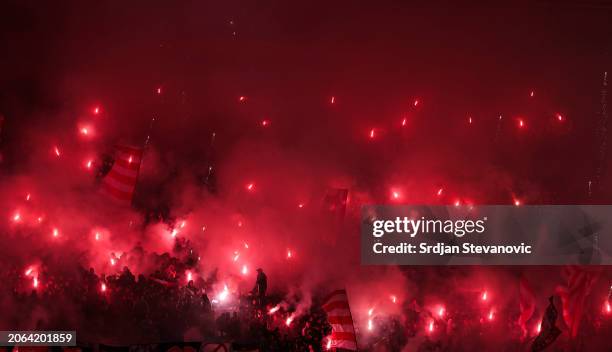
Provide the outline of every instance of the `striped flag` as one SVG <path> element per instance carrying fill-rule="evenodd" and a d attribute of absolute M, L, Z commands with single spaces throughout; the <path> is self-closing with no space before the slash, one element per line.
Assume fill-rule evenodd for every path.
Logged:
<path fill-rule="evenodd" d="M 328 321 L 332 327 L 332 333 L 330 337 L 331 344 L 329 345 L 330 349 L 340 349 L 357 351 L 357 344 L 355 332 L 347 295 L 346 290 L 337 290 L 330 294 L 326 300 L 322 308 L 327 314 Z"/>
<path fill-rule="evenodd" d="M 111 170 L 104 178 L 102 182 L 103 191 L 113 197 L 121 201 L 131 202 L 135 188 L 139 172 L 141 161 L 143 154 L 143 149 L 129 146 L 119 145 L 115 147 L 116 149 L 116 154 L 114 163 Z"/>
<path fill-rule="evenodd" d="M 579 327 L 584 314 L 584 306 L 594 284 L 598 278 L 595 273 L 582 268 L 578 266 L 567 266 L 562 269 L 562 273 L 568 282 L 557 287 L 557 292 L 561 298 L 563 308 L 562 313 L 563 320 L 569 329 L 571 338 L 575 338 L 578 334 Z"/>

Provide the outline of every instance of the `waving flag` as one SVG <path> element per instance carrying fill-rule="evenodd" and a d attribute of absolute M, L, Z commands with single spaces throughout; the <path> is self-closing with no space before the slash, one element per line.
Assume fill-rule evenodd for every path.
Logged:
<path fill-rule="evenodd" d="M 337 290 L 330 294 L 326 300 L 322 308 L 327 314 L 328 321 L 332 327 L 332 333 L 330 337 L 331 341 L 330 348 L 349 350 L 357 351 L 357 344 L 353 321 L 349 306 L 348 297 L 345 290 Z"/>
<path fill-rule="evenodd" d="M 577 336 L 580 323 L 583 317 L 585 301 L 589 294 L 593 285 L 598 278 L 596 274 L 578 266 L 565 266 L 562 273 L 567 280 L 566 284 L 557 287 L 557 291 L 561 298 L 563 309 L 562 315 L 563 319 L 570 331 L 570 336 L 573 338 Z"/>
<path fill-rule="evenodd" d="M 110 172 L 104 178 L 102 182 L 104 192 L 121 201 L 131 202 L 135 188 L 138 176 L 143 153 L 143 149 L 134 147 L 120 145 L 116 147 L 116 155 L 114 163 Z"/>

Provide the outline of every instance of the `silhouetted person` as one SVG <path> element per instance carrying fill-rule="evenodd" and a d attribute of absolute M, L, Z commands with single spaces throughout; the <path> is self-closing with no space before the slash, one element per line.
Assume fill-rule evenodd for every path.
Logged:
<path fill-rule="evenodd" d="M 261 268 L 258 268 L 257 271 L 258 272 L 256 282 L 253 291 L 252 291 L 260 306 L 263 306 L 266 293 L 267 289 L 267 277 Z"/>

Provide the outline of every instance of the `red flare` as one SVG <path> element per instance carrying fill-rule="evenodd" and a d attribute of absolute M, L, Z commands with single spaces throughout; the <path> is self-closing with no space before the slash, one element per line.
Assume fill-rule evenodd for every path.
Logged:
<path fill-rule="evenodd" d="M 518 206 L 522 206 L 520 205 L 522 204 L 520 200 L 515 198 L 514 201 L 514 205 L 518 207 Z"/>
<path fill-rule="evenodd" d="M 431 334 L 434 330 L 434 322 L 432 321 L 430 321 L 428 326 L 428 330 Z"/>
<path fill-rule="evenodd" d="M 163 88 L 159 87 L 156 89 L 156 93 L 159 95 L 161 95 L 162 91 L 162 89 Z"/>
<path fill-rule="evenodd" d="M 14 222 L 19 222 L 21 221 L 21 217 L 20 212 L 19 214 L 18 212 L 14 214 L 12 219 L 13 219 Z"/>
<path fill-rule="evenodd" d="M 294 319 L 293 315 L 291 316 L 290 316 L 287 318 L 285 322 L 286 326 L 290 326 Z"/>
<path fill-rule="evenodd" d="M 444 307 L 440 307 L 438 310 L 438 315 L 441 319 L 443 317 L 445 313 L 445 309 Z"/>
<path fill-rule="evenodd" d="M 33 287 L 36 288 L 40 285 L 39 284 L 38 278 L 34 277 L 36 278 L 33 278 Z"/>
<path fill-rule="evenodd" d="M 407 118 L 403 118 L 401 124 L 401 126 L 405 127 L 407 123 Z"/>
<path fill-rule="evenodd" d="M 31 194 L 29 193 L 27 193 L 26 197 L 26 201 L 29 201 L 31 197 Z"/>
<path fill-rule="evenodd" d="M 281 308 L 279 307 L 281 306 L 277 305 L 275 306 L 268 311 L 268 315 L 269 313 L 270 315 L 275 313 L 276 312 Z"/>
<path fill-rule="evenodd" d="M 93 165 L 93 160 L 89 159 L 90 160 L 86 160 L 85 165 L 85 166 L 87 169 L 91 169 Z"/>
<path fill-rule="evenodd" d="M 519 128 L 523 128 L 525 127 L 525 123 L 524 119 L 520 118 L 518 120 L 518 126 Z"/>
<path fill-rule="evenodd" d="M 246 185 L 246 189 L 249 191 L 253 191 L 255 186 L 254 183 L 249 183 Z"/>
<path fill-rule="evenodd" d="M 488 297 L 488 292 L 486 291 L 484 291 L 481 297 L 482 301 L 487 301 Z"/>
<path fill-rule="evenodd" d="M 417 99 L 415 99 L 413 103 L 413 106 L 416 107 L 419 105 L 419 100 Z"/>
<path fill-rule="evenodd" d="M 292 257 L 292 252 L 289 248 L 287 251 L 287 259 L 291 259 Z"/>
<path fill-rule="evenodd" d="M 369 133 L 369 137 L 370 139 L 374 139 L 375 137 L 375 129 L 371 129 Z"/>
<path fill-rule="evenodd" d="M 535 94 L 533 90 L 531 91 L 530 92 L 530 97 L 534 97 Z"/>
<path fill-rule="evenodd" d="M 269 120 L 265 119 L 263 121 L 262 119 L 261 125 L 264 127 L 269 126 L 270 122 Z"/>
<path fill-rule="evenodd" d="M 443 192 L 443 188 L 439 188 L 437 192 L 437 195 L 438 197 L 441 196 Z"/>
<path fill-rule="evenodd" d="M 239 98 L 239 102 L 246 102 L 247 97 L 245 96 L 240 96 Z"/>
<path fill-rule="evenodd" d="M 54 152 L 57 157 L 60 157 L 61 154 L 59 149 L 56 145 L 54 148 Z"/>
<path fill-rule="evenodd" d="M 242 275 L 246 275 L 248 274 L 248 270 L 247 265 L 243 265 L 242 269 L 241 271 Z"/>
<path fill-rule="evenodd" d="M 93 114 L 95 115 L 99 115 L 100 111 L 101 113 L 101 108 L 98 106 L 94 106 L 92 109 Z"/>
<path fill-rule="evenodd" d="M 304 206 L 304 204 L 303 203 L 299 203 L 298 206 L 298 208 L 303 208 Z"/>
<path fill-rule="evenodd" d="M 56 239 L 59 235 L 59 230 L 56 228 L 54 228 L 52 232 L 53 237 L 56 237 Z"/>
<path fill-rule="evenodd" d="M 608 314 L 612 313 L 612 307 L 609 301 L 606 301 L 604 307 L 604 311 L 607 315 Z"/>
<path fill-rule="evenodd" d="M 102 283 L 100 287 L 101 292 L 106 292 L 107 288 L 105 284 L 106 283 Z"/>
<path fill-rule="evenodd" d="M 335 104 L 335 96 L 332 96 L 330 100 L 331 105 L 332 104 Z"/>
<path fill-rule="evenodd" d="M 556 117 L 559 122 L 563 122 L 564 121 L 564 117 L 560 114 L 558 113 L 557 112 Z"/>
<path fill-rule="evenodd" d="M 473 120 L 472 121 L 472 117 L 468 117 L 468 123 L 471 124 L 472 124 Z"/>
<path fill-rule="evenodd" d="M 487 318 L 490 322 L 491 321 L 494 319 L 494 314 L 493 310 L 491 310 L 488 315 Z"/>

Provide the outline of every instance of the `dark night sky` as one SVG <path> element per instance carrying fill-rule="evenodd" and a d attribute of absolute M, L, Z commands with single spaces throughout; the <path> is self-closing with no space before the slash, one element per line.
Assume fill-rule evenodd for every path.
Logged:
<path fill-rule="evenodd" d="M 610 67 L 611 5 L 595 1 L 542 2 L 488 5 L 435 2 L 378 2 L 365 5 L 352 2 L 178 2 L 92 2 L 66 1 L 45 5 L 32 1 L 5 1 L 0 22 L 1 47 L 0 109 L 7 118 L 4 137 L 9 159 L 31 145 L 21 134 L 24 126 L 66 126 L 77 114 L 100 102 L 108 113 L 105 140 L 143 140 L 151 115 L 160 116 L 154 132 L 157 147 L 180 156 L 177 162 L 190 163 L 203 155 L 210 131 L 219 132 L 219 155 L 230 151 L 240 141 L 262 138 L 255 126 L 264 115 L 274 121 L 272 132 L 277 147 L 288 149 L 309 160 L 324 154 L 328 163 L 338 163 L 371 188 L 381 177 L 373 168 L 389 174 L 388 163 L 403 164 L 402 155 L 422 153 L 450 166 L 445 176 L 475 186 L 493 166 L 537 187 L 535 202 L 582 202 L 585 185 L 597 165 L 595 132 L 597 128 L 602 72 Z M 399 142 L 391 130 L 403 116 L 408 116 L 413 127 L 407 141 Z M 389 143 L 367 144 L 367 132 L 372 128 L 380 128 Z M 525 115 L 530 129 L 517 136 L 512 119 Z M 499 113 L 507 117 L 498 143 L 493 143 Z M 558 111 L 569 119 L 561 129 L 550 121 Z M 422 110 L 417 113 L 410 110 L 414 98 L 422 100 Z M 165 92 L 160 100 L 152 93 L 160 85 Z M 472 115 L 477 124 L 467 129 L 465 119 Z M 480 201 L 503 202 L 505 196 L 495 196 Z M 336 95 L 339 103 L 330 110 L 329 98 Z M 248 104 L 237 104 L 237 96 L 248 96 Z M 533 88 L 537 99 L 527 97 Z M 449 156 L 447 150 L 460 152 Z"/>

